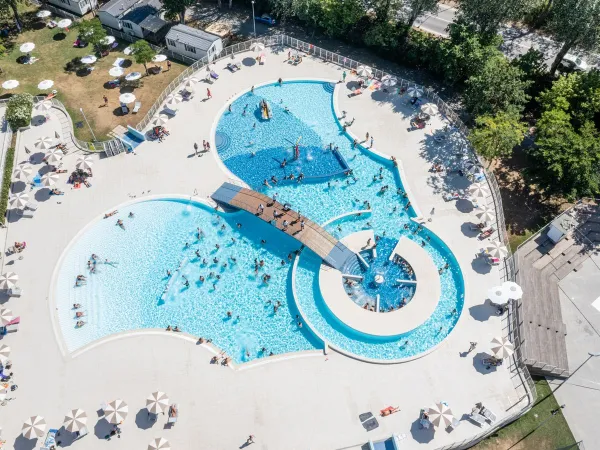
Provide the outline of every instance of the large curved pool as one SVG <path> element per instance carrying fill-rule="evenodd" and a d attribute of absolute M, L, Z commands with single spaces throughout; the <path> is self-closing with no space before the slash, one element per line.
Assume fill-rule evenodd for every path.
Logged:
<path fill-rule="evenodd" d="M 421 243 L 438 268 L 449 265 L 440 275 L 442 294 L 434 314 L 424 323 L 406 334 L 385 338 L 362 334 L 341 323 L 327 308 L 320 294 L 318 275 L 321 260 L 307 248 L 302 252 L 294 273 L 291 255 L 301 244 L 246 212 L 216 213 L 208 206 L 179 199 L 160 199 L 137 202 L 119 215 L 92 224 L 65 254 L 59 270 L 55 293 L 61 329 L 70 352 L 114 332 L 179 325 L 183 331 L 210 339 L 238 363 L 275 354 L 322 348 L 324 341 L 342 351 L 365 359 L 390 360 L 409 358 L 424 353 L 442 341 L 454 328 L 464 305 L 463 279 L 457 262 L 445 244 L 424 227 L 418 230 L 396 169 L 391 162 L 353 144 L 335 116 L 333 104 L 334 83 L 310 81 L 299 81 L 259 87 L 235 99 L 218 120 L 215 138 L 218 154 L 227 168 L 254 189 L 275 196 L 319 224 L 370 205 L 372 213 L 359 216 L 352 215 L 331 221 L 326 228 L 339 239 L 353 232 L 371 228 L 381 239 L 382 251 L 403 236 Z M 73 303 L 81 303 L 87 323 L 81 328 L 77 328 Z M 273 117 L 264 121 L 258 104 L 266 100 Z M 87 263 L 93 253 L 98 256 L 95 273 L 88 273 Z M 76 288 L 75 280 L 78 274 L 85 274 L 88 282 Z M 304 183 L 282 179 L 302 174 L 306 177 Z M 300 158 L 294 160 L 294 146 L 298 144 Z M 262 282 L 264 273 L 271 275 L 268 285 Z M 114 224 L 118 218 L 124 220 L 124 229 Z M 203 231 L 198 240 L 197 228 Z M 350 168 L 352 176 L 343 174 Z"/>

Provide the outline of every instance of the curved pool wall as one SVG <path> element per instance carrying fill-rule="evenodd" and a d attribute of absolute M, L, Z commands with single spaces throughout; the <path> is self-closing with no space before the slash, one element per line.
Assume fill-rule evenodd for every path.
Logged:
<path fill-rule="evenodd" d="M 316 334 L 335 349 L 367 359 L 401 360 L 422 354 L 438 344 L 452 331 L 460 316 L 464 303 L 464 285 L 459 265 L 447 246 L 424 226 L 416 232 L 417 225 L 414 220 L 417 215 L 412 207 L 407 207 L 408 195 L 396 194 L 396 188 L 404 190 L 399 168 L 388 158 L 361 146 L 352 149 L 352 138 L 344 132 L 335 112 L 333 90 L 325 89 L 327 82 L 293 80 L 280 86 L 276 83 L 262 86 L 240 95 L 230 104 L 231 112 L 225 110 L 215 130 L 221 133 L 230 133 L 228 147 L 219 149 L 219 155 L 227 169 L 250 186 L 269 195 L 278 193 L 278 200 L 291 203 L 293 207 L 320 224 L 335 216 L 341 216 L 341 230 L 335 222 L 326 227 L 337 239 L 360 229 L 372 228 L 376 234 L 395 239 L 405 236 L 418 242 L 426 241 L 425 248 L 439 268 L 449 263 L 450 268 L 441 275 L 442 297 L 435 312 L 426 323 L 411 332 L 390 339 L 364 335 L 349 328 L 334 317 L 324 304 L 318 286 L 318 267 L 322 261 L 307 248 L 299 259 L 295 277 L 296 299 L 299 309 Z M 279 178 L 279 163 L 282 157 L 290 157 L 298 134 L 303 136 L 301 142 L 308 140 L 306 152 L 302 151 L 302 158 L 309 154 L 313 156 L 312 162 L 332 142 L 359 180 L 341 176 L 319 183 L 289 183 L 265 188 L 261 182 L 273 175 Z M 256 104 L 263 98 L 273 105 L 283 104 L 283 111 L 274 110 L 274 119 L 253 126 L 254 120 L 241 114 L 245 105 Z M 358 218 L 346 212 L 364 208 L 364 200 L 369 200 L 372 211 L 369 217 Z M 277 155 L 273 163 L 263 162 L 272 149 Z M 256 129 L 260 129 L 265 140 L 253 138 Z M 287 116 L 292 113 L 295 126 L 288 126 Z M 257 155 L 251 156 L 248 144 L 251 140 Z M 381 195 L 379 189 L 386 184 L 391 187 Z M 255 170 L 255 163 L 263 165 L 260 171 Z M 409 343 L 406 347 L 401 346 L 407 339 Z M 259 152 L 266 153 L 257 159 Z M 286 105 L 291 113 L 284 110 Z"/>
<path fill-rule="evenodd" d="M 297 328 L 295 317 L 298 313 L 291 295 L 290 264 L 280 265 L 299 245 L 294 239 L 276 231 L 260 220 L 245 212 L 217 213 L 206 204 L 183 198 L 162 198 L 134 202 L 118 208 L 120 213 L 107 219 L 99 218 L 86 227 L 65 250 L 57 269 L 53 290 L 57 317 L 67 350 L 73 352 L 107 336 L 131 330 L 179 326 L 185 333 L 212 339 L 214 345 L 226 351 L 237 363 L 268 356 L 272 351 L 274 355 L 323 347 L 308 328 Z M 96 273 L 89 274 L 85 265 L 93 252 L 102 260 L 108 259 L 111 264 L 99 264 Z M 73 303 L 80 303 L 87 323 L 81 328 L 77 328 Z M 75 279 L 80 273 L 87 276 L 87 284 L 76 288 Z M 265 262 L 257 277 L 254 273 L 254 257 Z M 200 242 L 194 237 L 197 226 L 201 228 L 205 236 Z M 261 276 L 268 271 L 272 278 L 268 285 L 262 283 Z M 269 300 L 282 302 L 276 315 Z M 220 280 L 208 278 L 210 271 L 220 275 Z M 124 221 L 125 231 L 116 225 L 117 218 Z M 190 286 L 186 288 L 181 274 L 188 278 Z M 172 271 L 171 284 L 166 274 L 167 268 Z M 200 273 L 207 279 L 203 284 L 198 281 Z M 196 258 L 195 249 L 200 249 L 201 259 Z M 163 299 L 163 294 L 168 284 L 171 288 Z M 218 264 L 211 263 L 215 256 L 220 259 Z M 218 242 L 221 247 L 217 252 L 213 245 Z M 232 318 L 227 318 L 227 310 L 232 312 Z M 183 260 L 181 271 L 175 270 Z M 128 218 L 129 212 L 135 213 L 133 218 Z M 266 246 L 261 244 L 261 239 L 266 239 Z M 205 257 L 209 264 L 201 264 Z"/>

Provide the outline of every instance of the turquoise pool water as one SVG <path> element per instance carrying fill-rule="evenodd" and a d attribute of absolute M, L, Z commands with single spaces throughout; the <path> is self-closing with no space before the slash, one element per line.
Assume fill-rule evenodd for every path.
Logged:
<path fill-rule="evenodd" d="M 393 246 L 403 236 L 425 244 L 425 248 L 438 267 L 450 265 L 441 275 L 442 297 L 435 312 L 425 324 L 404 335 L 385 339 L 361 334 L 340 323 L 325 306 L 318 287 L 319 258 L 307 248 L 300 256 L 294 286 L 288 256 L 300 246 L 297 241 L 244 212 L 217 214 L 204 206 L 176 200 L 156 200 L 137 203 L 122 214 L 96 223 L 77 240 L 66 255 L 58 276 L 56 292 L 60 325 L 69 349 L 74 350 L 102 337 L 125 330 L 178 325 L 183 331 L 208 338 L 239 362 L 264 356 L 322 347 L 321 338 L 342 350 L 362 357 L 376 359 L 399 359 L 422 353 L 443 340 L 456 324 L 463 307 L 463 281 L 458 265 L 448 248 L 434 235 L 425 229 L 418 230 L 410 218 L 415 216 L 403 193 L 402 186 L 392 163 L 353 145 L 338 123 L 333 110 L 333 84 L 318 82 L 291 82 L 261 87 L 236 99 L 220 118 L 216 133 L 216 147 L 223 162 L 233 173 L 253 187 L 290 204 L 317 223 L 323 223 L 336 216 L 370 206 L 373 214 L 345 217 L 328 224 L 328 230 L 338 239 L 355 231 L 370 228 L 381 238 L 382 249 Z M 118 264 L 99 264 L 97 273 L 87 274 L 85 266 L 92 253 Z M 82 328 L 76 329 L 72 303 L 82 303 L 88 323 Z M 257 106 L 263 98 L 272 107 L 273 119 L 264 122 L 257 113 Z M 87 284 L 74 288 L 75 276 L 86 273 Z M 302 173 L 306 182 L 298 183 L 288 178 L 291 173 L 295 178 Z M 203 230 L 205 236 L 199 241 L 195 236 L 197 226 Z M 294 147 L 298 143 L 301 158 L 294 162 Z M 265 272 L 272 276 L 267 286 L 261 281 Z M 124 230 L 114 224 L 118 217 L 125 222 Z M 255 274 L 255 259 L 265 263 Z M 302 315 L 295 309 L 294 288 Z M 349 168 L 353 171 L 349 177 L 343 173 Z M 172 278 L 166 276 L 166 270 L 172 270 Z M 267 179 L 270 187 L 262 186 Z M 135 214 L 128 218 L 129 209 Z"/>

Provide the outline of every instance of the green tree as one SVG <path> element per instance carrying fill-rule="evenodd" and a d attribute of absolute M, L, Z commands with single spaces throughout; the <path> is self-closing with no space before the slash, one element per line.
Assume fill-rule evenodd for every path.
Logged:
<path fill-rule="evenodd" d="M 532 82 L 524 80 L 524 74 L 519 68 L 514 66 L 503 56 L 498 56 L 487 60 L 481 71 L 469 78 L 466 83 L 466 89 L 464 95 L 465 108 L 474 115 L 493 114 L 503 111 L 508 111 L 520 113 L 529 99 L 525 91 Z"/>
<path fill-rule="evenodd" d="M 20 16 L 19 12 L 18 7 L 20 0 L 0 0 L 0 10 L 6 11 L 10 10 L 14 17 L 15 23 L 19 32 L 22 30 L 23 23 Z"/>
<path fill-rule="evenodd" d="M 91 44 L 97 48 L 98 48 L 105 44 L 103 42 L 107 35 L 106 31 L 103 27 L 99 19 L 95 18 L 90 20 L 82 20 L 78 25 L 79 34 L 83 39 Z"/>
<path fill-rule="evenodd" d="M 583 50 L 592 51 L 597 49 L 600 43 L 600 0 L 554 0 L 552 18 L 549 24 L 549 29 L 557 40 L 563 43 L 562 46 L 550 68 L 550 73 L 554 75 L 559 65 L 567 53 L 573 48 L 578 48 Z"/>
<path fill-rule="evenodd" d="M 192 5 L 196 4 L 196 0 L 162 0 L 163 7 L 169 17 L 178 18 L 180 23 L 183 24 L 185 23 L 185 17 L 186 9 Z"/>
<path fill-rule="evenodd" d="M 478 154 L 484 157 L 488 162 L 488 168 L 495 159 L 507 157 L 511 155 L 514 148 L 522 143 L 528 126 L 519 121 L 519 115 L 513 112 L 500 112 L 494 116 L 488 115 L 481 116 L 476 119 L 476 128 L 469 134 L 469 140 Z"/>
<path fill-rule="evenodd" d="M 364 14 L 363 4 L 358 0 L 321 0 L 322 14 L 321 25 L 328 36 L 345 36 L 348 31 L 353 25 L 357 23 Z"/>
<path fill-rule="evenodd" d="M 531 0 L 460 0 L 459 7 L 460 15 L 465 18 L 468 22 L 474 24 L 480 33 L 490 38 L 497 34 L 501 26 L 508 22 L 521 19 L 524 13 L 529 7 Z"/>
<path fill-rule="evenodd" d="M 399 9 L 401 5 L 401 0 L 374 0 L 371 4 L 376 16 L 375 22 L 379 23 L 383 23 L 387 22 L 396 17 L 396 13 Z"/>
<path fill-rule="evenodd" d="M 417 18 L 422 15 L 428 13 L 434 13 L 438 11 L 438 0 L 404 0 L 404 11 L 405 23 L 408 27 L 412 27 Z"/>
<path fill-rule="evenodd" d="M 151 62 L 156 53 L 152 48 L 147 41 L 143 40 L 139 40 L 131 45 L 132 53 L 135 58 L 136 63 L 143 64 L 147 74 L 147 63 Z"/>
<path fill-rule="evenodd" d="M 6 119 L 11 127 L 15 131 L 21 127 L 25 127 L 29 125 L 32 117 L 33 99 L 33 95 L 26 93 L 12 95 L 7 104 L 6 115 Z"/>

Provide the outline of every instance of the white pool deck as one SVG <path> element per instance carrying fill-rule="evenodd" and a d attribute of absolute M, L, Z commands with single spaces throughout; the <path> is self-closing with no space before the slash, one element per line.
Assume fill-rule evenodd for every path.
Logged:
<path fill-rule="evenodd" d="M 40 205 L 33 220 L 10 215 L 7 242 L 27 241 L 27 250 L 19 257 L 3 257 L 3 269 L 18 272 L 23 298 L 1 299 L 21 319 L 20 331 L 4 337 L 0 343 L 11 345 L 14 379 L 19 386 L 6 406 L 0 407 L 0 423 L 7 448 L 32 450 L 35 444 L 19 436 L 23 421 L 31 415 L 43 415 L 50 428 L 60 428 L 66 411 L 79 407 L 88 412 L 90 435 L 70 446 L 74 449 L 145 449 L 152 438 L 162 436 L 170 441 L 173 449 L 238 449 L 250 434 L 256 435 L 254 447 L 264 449 L 331 449 L 357 446 L 395 433 L 406 435 L 402 449 L 437 448 L 479 433 L 482 429 L 465 420 L 454 432 L 418 430 L 419 409 L 441 400 L 449 403 L 457 419 L 470 412 L 476 402 L 482 402 L 500 418 L 523 406 L 524 389 L 507 365 L 488 372 L 474 366 L 474 355 L 490 350 L 488 344 L 494 336 L 504 334 L 502 319 L 481 310 L 488 288 L 500 282 L 497 268 L 483 270 L 471 261 L 482 243 L 464 231 L 466 222 L 477 221 L 473 213 L 460 213 L 453 202 L 443 202 L 439 187 L 449 179 L 431 177 L 426 153 L 439 150 L 428 136 L 430 129 L 408 132 L 406 98 L 372 99 L 368 93 L 350 100 L 344 85 L 338 91 L 339 108 L 357 119 L 350 131 L 361 137 L 368 131 L 375 137 L 378 151 L 401 159 L 413 200 L 425 214 L 435 208 L 432 222 L 426 224 L 446 242 L 459 261 L 465 278 L 466 299 L 462 316 L 451 335 L 430 354 L 404 364 L 387 365 L 367 364 L 336 353 L 302 353 L 293 358 L 276 357 L 232 369 L 208 364 L 214 350 L 196 344 L 192 337 L 155 329 L 113 336 L 72 355 L 64 353 L 49 292 L 56 265 L 63 251 L 86 224 L 134 196 L 179 194 L 206 197 L 228 177 L 212 154 L 193 158 L 193 143 L 209 138 L 215 119 L 228 100 L 253 85 L 279 78 L 341 78 L 339 67 L 308 58 L 296 68 L 282 63 L 286 52 L 276 55 L 268 52 L 266 65 L 246 67 L 234 75 L 223 70 L 224 61 L 215 65 L 222 77 L 210 87 L 214 98 L 202 102 L 205 86 L 200 84 L 194 100 L 181 104 L 179 113 L 166 125 L 172 134 L 162 143 L 144 143 L 137 148 L 136 154 L 97 159 L 91 188 L 71 189 L 63 174 L 57 187 L 66 191 L 64 196 L 47 198 L 43 191 L 31 191 Z M 182 413 L 173 429 L 163 429 L 165 418 L 161 416 L 153 427 L 146 427 L 145 398 L 157 388 L 166 392 Z M 129 405 L 129 416 L 122 426 L 122 438 L 104 442 L 105 424 L 96 417 L 101 403 L 122 397 Z M 22 133 L 18 147 L 17 162 L 28 159 L 23 146 L 33 149 L 35 139 L 60 131 L 60 123 L 55 119 Z M 379 419 L 380 427 L 367 434 L 357 416 L 368 411 L 375 413 L 389 405 L 401 407 L 399 413 Z M 78 155 L 65 156 L 64 165 L 71 170 Z M 461 358 L 472 340 L 478 342 L 477 350 Z M 433 118 L 435 128 L 443 126 L 439 118 Z"/>
<path fill-rule="evenodd" d="M 325 304 L 336 317 L 350 327 L 361 332 L 374 336 L 396 336 L 411 331 L 425 322 L 436 309 L 441 293 L 440 277 L 434 263 L 425 250 L 417 243 L 405 237 L 401 237 L 393 252 L 400 255 L 411 265 L 417 278 L 422 283 L 417 283 L 414 295 L 410 301 L 405 307 L 391 312 L 377 313 L 367 310 L 349 299 L 343 284 L 344 280 L 341 272 L 325 264 L 321 265 L 319 273 L 319 285 Z M 374 236 L 372 230 L 363 230 L 344 237 L 341 241 L 349 248 L 356 252 L 369 247 L 368 240 L 374 241 Z"/>

